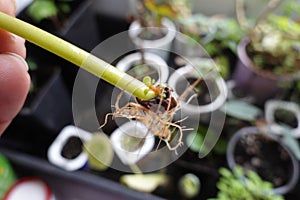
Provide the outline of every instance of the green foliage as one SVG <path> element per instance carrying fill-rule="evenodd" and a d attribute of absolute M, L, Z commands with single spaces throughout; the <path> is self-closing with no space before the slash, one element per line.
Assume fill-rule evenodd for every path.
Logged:
<path fill-rule="evenodd" d="M 269 15 L 268 19 L 264 22 L 262 22 L 258 25 L 256 27 L 251 37 L 251 43 L 249 49 L 250 56 L 252 55 L 254 64 L 259 67 L 270 70 L 277 74 L 290 74 L 299 71 L 300 53 L 300 25 L 289 18 L 284 16 Z"/>
<path fill-rule="evenodd" d="M 240 22 L 246 21 L 246 25 L 240 24 L 243 26 L 248 28 L 248 36 L 250 40 L 250 44 L 247 48 L 247 51 L 255 66 L 265 70 L 271 71 L 276 74 L 293 74 L 299 71 L 300 65 L 300 24 L 293 20 L 300 14 L 299 3 L 294 0 L 269 0 L 259 16 L 258 16 L 253 24 L 249 23 L 250 20 L 246 20 L 245 16 L 238 16 Z M 278 12 L 276 8 L 281 8 L 282 12 Z M 237 13 L 243 13 L 238 10 Z M 274 11 L 277 11 L 276 15 Z"/>
<path fill-rule="evenodd" d="M 57 15 L 58 11 L 54 1 L 41 1 L 35 0 L 29 7 L 27 11 L 29 12 L 27 12 L 31 18 L 35 21 L 39 23 L 40 22 L 44 19 L 50 18 L 51 17 Z"/>
<path fill-rule="evenodd" d="M 207 52 L 213 57 L 224 54 L 224 50 L 228 49 L 232 51 L 235 55 L 237 51 L 237 45 L 243 36 L 244 32 L 240 27 L 236 20 L 232 18 L 220 16 L 214 17 L 210 17 L 200 14 L 195 14 L 190 16 L 186 16 L 182 18 L 178 21 L 180 30 L 182 33 L 190 37 L 202 45 L 203 45 Z"/>
<path fill-rule="evenodd" d="M 178 185 L 179 190 L 184 197 L 187 198 L 193 198 L 199 194 L 201 187 L 201 183 L 199 178 L 195 175 L 191 173 L 187 173 L 189 174 L 186 174 L 180 178 Z"/>
<path fill-rule="evenodd" d="M 216 31 L 215 31 L 211 42 L 203 45 L 205 48 L 211 56 L 215 56 L 222 55 L 224 50 L 228 49 L 232 51 L 235 55 L 237 52 L 237 46 L 244 34 L 244 32 L 240 27 L 235 19 L 224 17 L 220 18 L 211 18 L 209 21 L 210 25 L 214 27 Z"/>
<path fill-rule="evenodd" d="M 143 82 L 146 86 L 150 87 L 154 85 L 155 82 L 156 81 L 149 76 L 146 76 L 143 78 Z"/>
<path fill-rule="evenodd" d="M 162 23 L 162 19 L 165 17 L 170 19 L 174 21 L 181 17 L 182 16 L 186 15 L 191 12 L 191 9 L 190 0 L 140 0 L 140 5 L 142 6 L 138 6 L 139 18 L 139 20 L 144 27 L 160 27 Z"/>
<path fill-rule="evenodd" d="M 38 23 L 45 19 L 49 19 L 53 17 L 55 17 L 60 18 L 57 16 L 61 15 L 65 15 L 69 13 L 70 13 L 71 9 L 70 6 L 70 2 L 75 1 L 73 0 L 57 0 L 59 1 L 51 0 L 36 0 L 31 3 L 27 10 L 27 14 L 35 21 Z"/>
<path fill-rule="evenodd" d="M 153 192 L 156 188 L 160 186 L 167 185 L 170 183 L 170 177 L 164 174 L 156 173 L 151 173 L 149 174 L 128 174 L 121 176 L 120 181 L 122 184 L 130 188 L 134 189 L 138 191 L 145 192 Z"/>
<path fill-rule="evenodd" d="M 221 176 L 217 184 L 219 191 L 217 197 L 209 200 L 229 200 L 227 199 L 234 200 L 284 200 L 283 196 L 274 194 L 273 190 L 273 186 L 271 182 L 263 181 L 261 178 L 256 172 L 252 171 L 244 171 L 241 167 L 237 167 L 232 171 L 225 168 L 220 168 L 219 172 L 220 172 Z"/>
<path fill-rule="evenodd" d="M 253 105 L 240 100 L 228 100 L 222 108 L 223 111 L 228 115 L 237 119 L 246 121 L 253 122 L 262 114 L 262 110 L 259 108 Z"/>
<path fill-rule="evenodd" d="M 207 145 L 204 141 L 205 136 L 209 137 L 215 134 L 212 133 L 214 132 L 209 131 L 206 127 L 200 126 L 199 126 L 197 130 L 197 131 L 190 133 L 187 137 L 186 142 L 190 149 L 191 150 L 197 153 L 199 153 L 197 152 L 205 154 L 207 153 L 209 149 L 206 145 Z M 221 138 L 219 138 L 218 142 L 217 142 L 212 151 L 216 154 L 225 154 L 227 146 L 227 141 Z"/>
<path fill-rule="evenodd" d="M 114 156 L 114 152 L 109 139 L 105 134 L 100 132 L 97 132 L 93 134 L 92 139 L 84 143 L 83 150 L 88 156 L 88 162 L 91 168 L 96 170 L 103 171 L 107 169 L 111 164 Z"/>

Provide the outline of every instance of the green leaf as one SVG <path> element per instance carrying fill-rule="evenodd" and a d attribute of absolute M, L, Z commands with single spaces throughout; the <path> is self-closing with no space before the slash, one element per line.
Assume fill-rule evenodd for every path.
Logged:
<path fill-rule="evenodd" d="M 55 4 L 54 1 L 44 0 L 46 1 L 35 1 L 31 4 L 30 5 L 27 11 L 29 16 L 34 20 L 37 22 L 39 22 L 43 20 L 51 17 L 57 15 L 58 11 L 58 9 Z"/>
<path fill-rule="evenodd" d="M 194 198 L 200 191 L 201 183 L 199 179 L 196 175 L 189 173 L 180 178 L 179 183 L 179 189 L 184 196 L 184 197 L 189 198 Z"/>
<path fill-rule="evenodd" d="M 152 80 L 153 79 L 149 76 L 145 76 L 143 79 L 143 83 L 147 86 L 149 87 L 153 85 Z"/>
<path fill-rule="evenodd" d="M 86 142 L 83 147 L 84 152 L 86 152 L 88 156 L 88 161 L 91 167 L 92 168 L 96 170 L 101 170 L 99 171 L 105 170 L 109 167 L 112 161 L 114 156 L 114 152 L 110 141 L 108 137 L 103 133 L 94 133 L 92 139 Z"/>
<path fill-rule="evenodd" d="M 224 104 L 226 105 L 222 107 L 222 110 L 228 115 L 241 120 L 250 121 L 254 121 L 262 112 L 261 110 L 253 105 L 247 103 L 239 100 L 230 100 Z"/>
<path fill-rule="evenodd" d="M 186 141 L 187 144 L 191 150 L 195 152 L 199 152 L 200 149 L 203 143 L 203 136 L 197 133 L 198 132 L 194 132 L 192 133 L 191 133 L 187 136 Z"/>
<path fill-rule="evenodd" d="M 283 136 L 283 141 L 290 149 L 295 155 L 298 160 L 300 160 L 300 149 L 299 144 L 297 139 L 291 136 L 290 132 L 286 133 L 284 133 Z"/>
<path fill-rule="evenodd" d="M 164 174 L 127 174 L 129 175 L 124 175 L 120 178 L 120 182 L 130 188 L 143 192 L 152 192 L 159 186 L 167 184 L 170 180 L 170 179 L 171 178 Z"/>

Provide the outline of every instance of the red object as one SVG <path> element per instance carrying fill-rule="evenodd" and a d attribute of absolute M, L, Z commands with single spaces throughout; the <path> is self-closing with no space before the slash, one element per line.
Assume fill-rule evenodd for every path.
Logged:
<path fill-rule="evenodd" d="M 20 179 L 7 191 L 7 192 L 4 197 L 3 200 L 53 200 L 51 190 L 48 185 L 47 183 L 40 179 L 35 177 L 25 177 Z"/>

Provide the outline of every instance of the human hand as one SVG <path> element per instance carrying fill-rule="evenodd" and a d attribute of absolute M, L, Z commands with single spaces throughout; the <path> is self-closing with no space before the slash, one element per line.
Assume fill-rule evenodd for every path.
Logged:
<path fill-rule="evenodd" d="M 21 109 L 23 105 L 30 87 L 30 78 L 28 72 L 28 67 L 24 59 L 26 55 L 25 40 L 17 36 L 0 29 L 0 136 L 4 131 Z M 0 11 L 8 14 L 15 17 L 16 9 L 16 5 L 14 0 L 0 0 Z"/>

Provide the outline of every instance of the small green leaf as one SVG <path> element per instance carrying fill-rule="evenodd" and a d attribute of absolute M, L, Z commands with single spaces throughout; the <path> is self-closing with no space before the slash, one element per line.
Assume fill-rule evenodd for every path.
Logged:
<path fill-rule="evenodd" d="M 152 80 L 153 79 L 149 76 L 145 76 L 143 79 L 143 83 L 147 86 L 149 87 L 153 85 Z"/>
<path fill-rule="evenodd" d="M 239 100 L 231 100 L 227 102 L 226 102 L 222 109 L 228 115 L 241 120 L 250 121 L 255 121 L 257 118 L 262 112 L 260 109 L 255 106 Z"/>
<path fill-rule="evenodd" d="M 187 144 L 191 150 L 195 152 L 199 152 L 200 149 L 203 143 L 203 137 L 202 135 L 197 133 L 198 132 L 195 132 L 191 133 L 187 136 L 186 141 Z"/>

